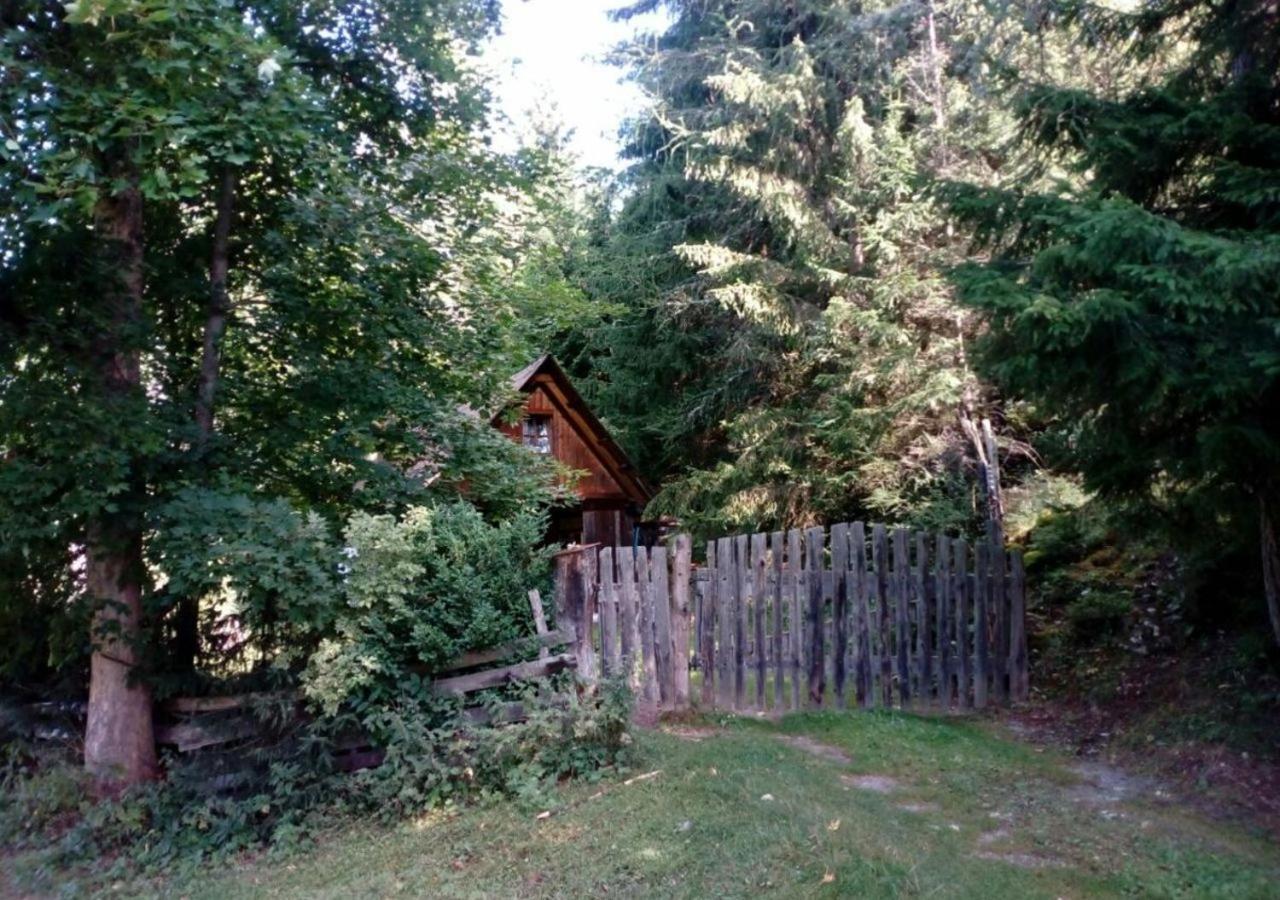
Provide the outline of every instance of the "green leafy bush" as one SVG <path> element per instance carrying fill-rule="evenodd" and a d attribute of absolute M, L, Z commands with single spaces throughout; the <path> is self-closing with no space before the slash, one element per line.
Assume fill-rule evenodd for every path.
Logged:
<path fill-rule="evenodd" d="M 149 553 L 159 577 L 151 609 L 160 620 L 185 597 L 199 597 L 205 648 L 200 667 L 207 678 L 245 680 L 270 683 L 300 679 L 308 698 L 332 715 L 347 700 L 374 705 L 397 697 L 453 655 L 529 635 L 532 629 L 526 591 L 546 585 L 549 575 L 547 552 L 540 548 L 545 523 L 541 516 L 527 511 L 493 524 L 463 499 L 409 508 L 400 516 L 354 513 L 341 536 L 316 512 L 302 512 L 282 500 L 259 501 L 231 490 L 186 489 L 160 508 Z"/>
<path fill-rule="evenodd" d="M 439 803 L 493 796 L 513 797 L 531 807 L 551 803 L 547 791 L 559 778 L 592 776 L 604 766 L 618 762 L 629 745 L 630 692 L 624 683 L 608 682 L 596 696 L 581 700 L 575 690 L 527 689 L 518 695 L 527 715 L 524 721 L 498 728 L 459 727 L 454 720 L 438 726 L 415 711 L 391 706 L 371 715 L 370 730 L 390 735 L 383 766 L 355 774 L 358 795 L 371 811 L 387 819 L 402 816 Z"/>
<path fill-rule="evenodd" d="M 532 623 L 526 591 L 543 585 L 548 575 L 548 551 L 538 549 L 545 522 L 539 517 L 525 514 L 492 526 L 470 504 L 456 502 L 410 509 L 402 518 L 356 514 L 348 523 L 339 571 L 343 580 L 341 599 L 328 613 L 333 624 L 310 659 L 303 680 L 308 697 L 332 714 L 348 699 L 380 704 L 403 693 L 405 679 L 431 671 L 460 651 L 487 647 L 528 634 Z"/>
<path fill-rule="evenodd" d="M 153 608 L 161 614 L 186 596 L 203 599 L 201 631 L 209 645 L 201 666 L 212 675 L 228 675 L 249 661 L 278 662 L 283 668 L 304 657 L 317 640 L 333 627 L 334 611 L 341 603 L 341 583 L 337 575 L 338 543 L 329 522 L 313 511 L 303 513 L 282 499 L 261 500 L 230 489 L 185 489 L 159 508 L 154 518 L 154 536 L 148 553 L 163 578 L 154 593 Z"/>

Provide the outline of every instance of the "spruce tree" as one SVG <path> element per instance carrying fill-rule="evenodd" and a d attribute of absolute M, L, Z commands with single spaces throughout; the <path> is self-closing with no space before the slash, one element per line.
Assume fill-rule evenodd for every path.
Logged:
<path fill-rule="evenodd" d="M 983 372 L 1057 417 L 1070 437 L 1071 457 L 1090 487 L 1107 496 L 1180 501 L 1211 513 L 1203 518 L 1240 535 L 1250 530 L 1260 538 L 1264 590 L 1276 639 L 1280 643 L 1280 560 L 1275 525 L 1280 514 L 1280 8 L 1263 0 L 1216 2 L 1159 0 L 1127 13 L 1074 5 L 1062 11 L 1111 47 L 1123 49 L 1133 70 L 1152 73 L 1131 90 L 1100 92 L 1039 83 L 1025 90 L 1019 105 L 1020 134 L 1043 168 L 1073 175 L 1077 186 L 1040 191 L 961 184 L 948 188 L 952 209 L 975 226 L 991 257 L 956 272 L 961 299 L 990 323 L 980 356 Z"/>
<path fill-rule="evenodd" d="M 1067 78 L 1071 67 L 1090 77 L 1091 55 L 1067 57 L 1065 40 L 1043 35 L 1043 22 L 981 3 L 913 4 L 751 0 L 747 2 L 667 2 L 673 23 L 656 41 L 644 40 L 618 54 L 653 98 L 654 111 L 631 130 L 623 206 L 600 238 L 600 261 L 587 280 L 592 293 L 626 304 L 628 313 L 589 337 L 579 372 L 595 387 L 595 401 L 636 450 L 642 467 L 669 480 L 657 506 L 701 531 L 783 526 L 861 516 L 964 528 L 983 518 L 975 491 L 980 453 L 964 423 L 1002 412 L 999 400 L 969 369 L 964 346 L 974 335 L 973 316 L 955 304 L 943 273 L 966 249 L 924 186 L 942 175 L 988 182 L 1003 163 L 997 152 L 1011 123 L 999 94 L 1011 62 Z"/>

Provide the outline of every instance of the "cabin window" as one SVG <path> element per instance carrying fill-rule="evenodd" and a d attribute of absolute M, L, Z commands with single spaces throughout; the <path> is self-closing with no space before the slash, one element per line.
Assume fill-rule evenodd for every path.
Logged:
<path fill-rule="evenodd" d="M 525 418 L 523 422 L 523 444 L 541 454 L 551 454 L 550 416 L 540 415 L 532 415 Z"/>

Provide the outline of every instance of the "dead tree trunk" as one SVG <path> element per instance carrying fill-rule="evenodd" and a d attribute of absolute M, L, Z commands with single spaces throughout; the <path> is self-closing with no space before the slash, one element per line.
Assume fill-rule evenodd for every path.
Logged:
<path fill-rule="evenodd" d="M 937 131 L 937 144 L 939 152 L 938 164 L 940 169 L 946 167 L 948 154 L 947 143 L 947 121 L 945 97 L 942 78 L 942 65 L 937 36 L 935 8 L 933 2 L 929 2 L 926 7 L 925 27 L 927 36 L 929 75 L 931 94 L 930 99 L 934 115 L 934 124 Z"/>
<path fill-rule="evenodd" d="M 135 508 L 143 488 L 134 482 L 116 502 L 117 511 L 99 513 L 86 528 L 86 588 L 94 604 L 90 685 L 84 753 L 86 768 L 107 787 L 133 784 L 155 775 L 156 765 L 151 696 L 148 686 L 135 676 L 140 654 L 143 563 L 141 512 Z M 127 163 L 118 163 L 113 174 L 126 184 L 121 192 L 100 200 L 95 210 L 95 224 L 104 271 L 104 325 L 95 345 L 100 390 L 105 403 L 127 415 L 136 413 L 143 390 L 136 331 L 143 314 L 143 206 L 136 173 Z"/>
<path fill-rule="evenodd" d="M 967 405 L 960 411 L 960 425 L 971 444 L 978 464 L 978 479 L 981 487 L 987 522 L 988 535 L 994 546 L 1002 546 L 1004 541 L 1004 508 L 1001 488 L 998 449 L 990 419 L 984 417 L 976 424 Z"/>
<path fill-rule="evenodd" d="M 958 362 L 966 377 L 966 386 L 963 392 L 959 410 L 959 423 L 972 448 L 978 464 L 978 479 L 981 487 L 987 522 L 988 537 L 994 546 L 1004 546 L 1004 508 L 1001 487 L 998 452 L 994 431 L 988 418 L 982 418 L 980 423 L 975 421 L 977 387 L 968 365 L 965 344 L 964 321 L 958 313 L 956 323 Z"/>

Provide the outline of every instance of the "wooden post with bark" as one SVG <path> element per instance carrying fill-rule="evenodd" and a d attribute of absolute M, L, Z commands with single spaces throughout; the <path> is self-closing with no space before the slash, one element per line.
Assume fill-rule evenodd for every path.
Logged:
<path fill-rule="evenodd" d="M 563 550 L 554 555 L 555 602 L 558 625 L 567 620 L 575 629 L 573 652 L 576 657 L 578 674 L 584 683 L 592 686 L 597 679 L 598 671 L 593 643 L 593 622 L 596 590 L 598 583 L 597 544 Z"/>

